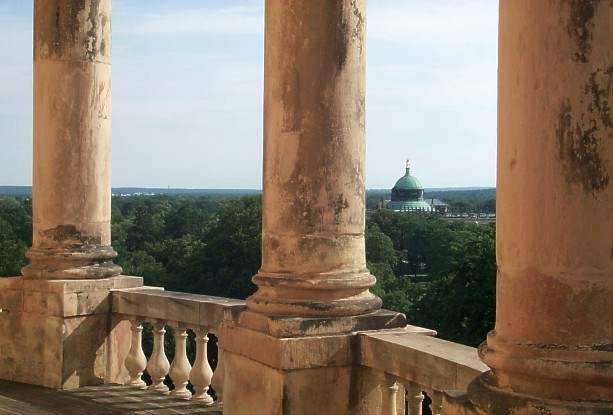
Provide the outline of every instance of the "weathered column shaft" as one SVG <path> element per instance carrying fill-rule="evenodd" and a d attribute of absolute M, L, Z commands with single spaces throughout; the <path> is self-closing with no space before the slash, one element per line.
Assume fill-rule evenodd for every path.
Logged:
<path fill-rule="evenodd" d="M 110 246 L 110 121 L 111 111 L 110 91 L 111 73 L 110 60 L 111 0 L 34 0 L 34 133 L 33 232 L 33 245 L 28 253 L 31 263 L 22 270 L 23 277 L 0 278 L 0 308 L 6 312 L 0 314 L 0 379 L 66 389 L 103 383 L 122 383 L 128 380 L 129 374 L 124 364 L 130 348 L 130 323 L 111 313 L 110 290 L 142 286 L 142 278 L 119 276 L 121 269 L 110 261 L 116 255 Z"/>
<path fill-rule="evenodd" d="M 494 370 L 480 379 L 471 393 L 471 399 L 482 408 L 497 408 L 498 413 L 525 405 L 533 408 L 550 408 L 553 413 L 578 413 L 579 409 L 589 411 L 611 405 L 613 385 L 613 323 L 613 186 L 613 137 L 611 108 L 613 84 L 613 5 L 608 1 L 569 1 L 502 0 L 500 4 L 497 223 L 497 257 L 498 269 L 496 326 L 481 349 L 482 360 Z M 498 393 L 513 393 L 513 399 L 495 399 Z M 521 395 L 533 397 L 521 403 Z"/>
<path fill-rule="evenodd" d="M 254 311 L 272 315 L 309 316 L 340 315 L 358 315 L 380 308 L 380 300 L 368 291 L 376 280 L 366 269 L 364 237 L 365 209 L 364 161 L 365 145 L 364 85 L 365 81 L 365 0 L 266 0 L 264 123 L 264 169 L 262 267 L 253 280 L 258 286 L 258 292 L 248 299 L 248 307 Z"/>
<path fill-rule="evenodd" d="M 111 198 L 110 175 L 111 117 L 111 0 L 34 0 L 34 165 L 33 188 L 33 245 L 28 255 L 32 263 L 22 270 L 25 277 L 54 279 L 85 278 L 97 278 L 118 275 L 122 269 L 110 262 L 116 255 L 110 245 L 110 210 Z"/>

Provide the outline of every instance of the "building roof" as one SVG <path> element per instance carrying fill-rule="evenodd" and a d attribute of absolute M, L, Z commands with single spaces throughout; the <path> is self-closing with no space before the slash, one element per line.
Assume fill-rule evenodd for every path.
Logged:
<path fill-rule="evenodd" d="M 432 200 L 431 198 L 430 205 L 433 206 L 447 206 L 449 205 L 445 202 L 439 199 L 433 198 Z"/>
<path fill-rule="evenodd" d="M 397 180 L 396 184 L 394 185 L 394 189 L 417 190 L 423 190 L 423 187 L 420 182 L 416 177 L 410 175 L 409 169 L 408 167 L 404 176 Z"/>
<path fill-rule="evenodd" d="M 405 212 L 410 212 L 419 211 L 428 212 L 432 211 L 432 207 L 423 199 L 423 187 L 417 178 L 411 175 L 409 161 L 407 160 L 405 175 L 398 179 L 391 192 L 391 201 L 387 207 L 394 211 Z"/>

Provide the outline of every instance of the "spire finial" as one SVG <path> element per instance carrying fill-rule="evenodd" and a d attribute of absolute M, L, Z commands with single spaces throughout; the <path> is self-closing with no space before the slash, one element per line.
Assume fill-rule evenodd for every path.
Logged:
<path fill-rule="evenodd" d="M 406 174 L 408 175 L 410 172 L 410 159 L 407 158 L 406 161 Z"/>

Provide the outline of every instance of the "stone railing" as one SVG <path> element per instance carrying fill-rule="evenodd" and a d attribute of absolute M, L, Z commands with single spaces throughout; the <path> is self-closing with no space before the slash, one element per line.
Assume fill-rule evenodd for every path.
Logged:
<path fill-rule="evenodd" d="M 432 414 L 442 414 L 443 391 L 452 390 L 465 390 L 470 382 L 477 376 L 488 369 L 479 359 L 475 348 L 443 340 L 433 337 L 436 332 L 407 325 L 407 329 L 360 333 L 360 364 L 380 373 L 385 383 L 383 390 L 385 396 L 382 414 L 389 415 L 421 415 L 426 393 L 429 398 L 429 408 Z"/>
<path fill-rule="evenodd" d="M 243 301 L 225 298 L 166 291 L 160 288 L 144 287 L 112 290 L 112 309 L 115 316 L 131 323 L 130 349 L 126 356 L 124 364 L 130 376 L 126 384 L 137 388 L 148 389 L 179 398 L 201 402 L 205 405 L 213 405 L 214 399 L 208 392 L 214 375 L 207 357 L 208 334 L 215 334 L 223 319 L 237 321 L 245 306 Z M 359 364 L 374 371 L 382 382 L 383 404 L 381 413 L 387 415 L 421 415 L 427 401 L 432 414 L 442 414 L 443 390 L 464 390 L 475 377 L 488 369 L 478 358 L 476 349 L 433 337 L 436 333 L 431 330 L 413 326 L 400 329 L 361 332 L 357 334 L 359 342 Z M 143 350 L 143 323 L 151 324 L 153 346 L 148 361 Z M 168 359 L 164 346 L 166 327 L 173 331 L 175 351 L 172 363 Z M 188 342 L 195 342 L 195 356 L 192 367 L 187 356 Z M 216 390 L 217 404 L 222 402 L 221 390 Z M 216 370 L 216 376 L 223 376 L 223 370 Z M 223 364 L 219 355 L 217 369 Z M 143 374 L 145 370 L 148 375 L 146 384 Z M 188 383 L 193 388 L 193 394 L 188 388 Z M 173 388 L 167 387 L 171 379 Z M 194 336 L 188 336 L 188 331 L 193 332 Z"/>
<path fill-rule="evenodd" d="M 131 344 L 124 363 L 129 375 L 128 385 L 138 388 L 150 390 L 180 398 L 201 402 L 205 405 L 213 405 L 214 399 L 208 392 L 214 374 L 208 359 L 207 352 L 208 334 L 215 334 L 222 320 L 236 318 L 244 308 L 244 301 L 217 297 L 166 291 L 160 288 L 142 287 L 143 288 L 112 290 L 112 312 L 121 319 L 131 321 Z M 143 350 L 143 323 L 151 323 L 153 344 L 151 355 L 148 361 Z M 164 337 L 169 326 L 174 334 L 174 358 L 170 363 L 165 352 Z M 189 341 L 194 341 L 196 351 L 193 367 L 190 363 L 187 354 Z M 172 380 L 172 392 L 165 382 L 167 376 Z M 145 371 L 150 379 L 148 383 L 142 378 Z M 221 403 L 221 391 L 217 390 L 217 401 Z M 189 330 L 194 333 L 194 339 L 187 335 Z M 188 383 L 192 383 L 193 393 L 188 389 Z M 218 366 L 222 362 L 218 355 Z"/>

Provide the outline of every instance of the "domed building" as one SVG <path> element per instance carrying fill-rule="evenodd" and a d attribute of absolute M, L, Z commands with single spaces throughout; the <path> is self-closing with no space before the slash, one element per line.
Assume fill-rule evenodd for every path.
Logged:
<path fill-rule="evenodd" d="M 431 212 L 432 208 L 423 198 L 424 189 L 418 179 L 410 174 L 410 165 L 407 159 L 405 175 L 398 179 L 391 192 L 391 200 L 388 205 L 388 208 L 397 212 Z"/>

